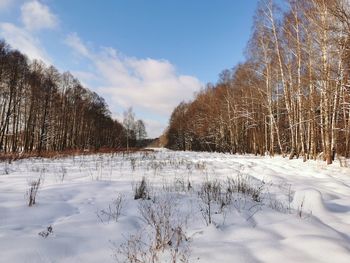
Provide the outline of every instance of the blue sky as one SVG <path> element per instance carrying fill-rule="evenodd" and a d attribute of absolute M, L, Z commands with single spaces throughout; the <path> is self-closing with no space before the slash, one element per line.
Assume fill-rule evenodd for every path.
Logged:
<path fill-rule="evenodd" d="M 6 39 L 9 44 L 25 53 L 31 58 L 38 58 L 54 65 L 61 71 L 69 70 L 89 88 L 97 92 L 106 99 L 114 116 L 120 118 L 124 109 L 132 105 L 137 116 L 145 120 L 150 136 L 157 136 L 166 126 L 172 109 L 182 100 L 188 100 L 207 82 L 216 82 L 218 74 L 225 68 L 231 68 L 236 64 L 244 60 L 243 52 L 250 35 L 257 0 L 220 0 L 216 1 L 184 0 L 105 0 L 101 1 L 89 0 L 0 0 L 0 37 Z"/>

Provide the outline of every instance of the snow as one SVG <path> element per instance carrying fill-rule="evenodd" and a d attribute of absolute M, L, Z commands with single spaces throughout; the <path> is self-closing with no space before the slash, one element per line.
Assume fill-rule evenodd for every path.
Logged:
<path fill-rule="evenodd" d="M 161 149 L 154 152 L 125 155 L 107 154 L 49 159 L 35 158 L 0 164 L 0 262 L 118 262 L 122 256 L 117 252 L 130 236 L 140 234 L 143 239 L 151 238 L 152 231 L 140 214 L 140 204 L 147 204 L 148 200 L 134 200 L 134 189 L 144 176 L 150 188 L 150 197 L 164 198 L 175 208 L 171 219 L 181 223 L 188 240 L 184 245 L 188 247 L 187 257 L 190 262 L 350 262 L 350 169 L 335 163 L 329 166 L 319 161 L 288 160 L 281 157 L 273 158 L 212 153 L 177 152 Z M 227 178 L 238 178 L 246 178 L 250 185 L 262 186 L 261 199 L 258 203 L 248 196 L 236 193 L 231 204 L 220 209 L 219 204 L 213 204 L 213 224 L 207 225 L 202 215 L 203 202 L 199 197 L 198 192 L 204 182 L 218 180 L 224 190 L 228 183 Z M 119 194 L 123 199 L 123 208 L 117 221 L 103 216 L 100 210 L 107 210 Z M 35 205 L 28 208 L 28 197 L 29 183 L 38 178 L 42 180 Z M 45 238 L 38 234 L 46 230 L 50 225 L 54 231 Z M 159 261 L 166 262 L 169 258 L 163 255 Z M 188 181 L 192 187 L 188 190 Z"/>

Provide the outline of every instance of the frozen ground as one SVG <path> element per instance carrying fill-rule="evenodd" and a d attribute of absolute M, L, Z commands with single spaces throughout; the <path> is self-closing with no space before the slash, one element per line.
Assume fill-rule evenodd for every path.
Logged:
<path fill-rule="evenodd" d="M 340 168 L 337 163 L 327 167 L 323 162 L 289 160 L 278 157 L 274 158 L 210 153 L 176 152 L 161 150 L 154 153 L 138 153 L 126 156 L 110 154 L 72 157 L 59 159 L 32 159 L 0 164 L 0 262 L 123 262 L 128 251 L 144 252 L 140 257 L 147 260 L 154 241 L 154 229 L 141 214 L 148 208 L 155 209 L 158 214 L 165 210 L 169 212 L 168 225 L 181 227 L 182 238 L 178 238 L 179 244 L 175 249 L 174 242 L 169 242 L 153 254 L 153 261 L 168 262 L 175 252 L 184 260 L 191 262 L 328 262 L 350 262 L 350 168 Z M 221 190 L 211 192 L 213 200 L 209 201 L 213 223 L 208 224 L 206 196 L 199 194 L 205 182 L 218 186 Z M 151 200 L 134 200 L 134 193 L 142 177 L 146 178 Z M 41 177 L 41 182 L 35 206 L 28 207 L 29 184 Z M 230 183 L 240 181 L 257 192 L 257 196 L 248 191 L 238 190 L 227 197 Z M 122 199 L 121 215 L 117 219 L 115 205 Z M 51 225 L 52 233 L 46 230 Z M 44 238 L 39 233 L 49 235 Z"/>

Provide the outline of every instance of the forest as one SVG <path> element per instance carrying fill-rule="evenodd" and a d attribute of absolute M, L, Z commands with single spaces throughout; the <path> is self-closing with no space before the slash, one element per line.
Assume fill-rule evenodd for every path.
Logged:
<path fill-rule="evenodd" d="M 255 15 L 251 36 L 246 48 L 245 61 L 231 69 L 222 71 L 216 84 L 209 84 L 199 92 L 191 102 L 182 102 L 173 111 L 167 133 L 167 147 L 180 150 L 213 151 L 247 154 L 265 155 L 281 154 L 290 158 L 302 157 L 304 160 L 322 158 L 330 165 L 337 154 L 350 157 L 350 84 L 349 79 L 350 67 L 350 7 L 348 1 L 338 0 L 295 0 L 283 1 L 279 6 L 270 0 L 261 0 Z"/>
<path fill-rule="evenodd" d="M 0 41 L 0 153 L 11 153 L 28 152 L 38 154 L 49 151 L 56 152 L 70 150 L 95 150 L 103 148 L 115 149 L 125 147 L 136 146 L 137 141 L 146 138 L 145 126 L 142 120 L 135 120 L 135 116 L 131 108 L 125 111 L 123 124 L 113 119 L 106 103 L 102 97 L 86 88 L 69 72 L 61 73 L 53 66 L 48 67 L 40 61 L 30 61 L 19 51 L 11 49 L 4 41 Z"/>
<path fill-rule="evenodd" d="M 342 0 L 285 0 L 278 5 L 272 0 L 261 0 L 258 5 L 250 38 L 246 48 L 245 61 L 231 69 L 223 70 L 216 84 L 209 83 L 197 93 L 192 101 L 180 103 L 173 111 L 165 135 L 168 148 L 177 150 L 214 151 L 245 154 L 268 155 L 280 154 L 291 158 L 315 159 L 321 156 L 329 165 L 337 155 L 350 156 L 350 84 L 349 79 L 350 67 L 350 11 L 349 2 Z M 122 148 L 137 145 L 137 141 L 146 138 L 145 126 L 142 120 L 136 121 L 132 109 L 125 110 L 123 123 L 113 119 L 104 98 L 86 88 L 70 72 L 60 73 L 54 66 L 47 66 L 38 60 L 30 61 L 19 51 L 11 49 L 4 41 L 0 41 L 0 152 L 5 153 L 59 151 L 78 149 Z"/>

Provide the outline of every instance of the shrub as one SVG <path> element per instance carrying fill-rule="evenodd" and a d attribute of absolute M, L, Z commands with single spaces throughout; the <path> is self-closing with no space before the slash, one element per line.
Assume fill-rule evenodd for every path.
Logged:
<path fill-rule="evenodd" d="M 44 238 L 46 238 L 51 234 L 53 234 L 53 229 L 51 225 L 47 227 L 47 229 L 40 232 L 37 234 Z"/>
<path fill-rule="evenodd" d="M 135 171 L 136 167 L 136 158 L 132 157 L 130 159 L 130 163 L 132 171 Z"/>
<path fill-rule="evenodd" d="M 134 198 L 135 200 L 140 199 L 144 199 L 142 200 L 149 199 L 150 199 L 150 195 L 148 185 L 145 178 L 143 177 L 141 181 L 141 182 L 136 185 L 135 190 Z"/>
<path fill-rule="evenodd" d="M 222 201 L 221 184 L 217 181 L 212 182 L 208 181 L 203 183 L 200 190 L 198 194 L 202 201 L 200 205 L 200 210 L 205 221 L 207 225 L 211 224 L 212 222 L 212 202 L 214 201 L 220 203 L 218 204 L 222 204 Z"/>
<path fill-rule="evenodd" d="M 107 209 L 103 209 L 98 212 L 97 211 L 97 215 L 101 221 L 102 222 L 113 220 L 116 222 L 117 222 L 121 214 L 125 203 L 124 196 L 120 194 L 118 194 L 116 199 L 114 199 Z"/>
<path fill-rule="evenodd" d="M 39 180 L 35 180 L 31 182 L 30 183 L 30 187 L 28 195 L 29 199 L 29 201 L 28 206 L 30 207 L 36 204 L 36 198 L 41 182 L 41 178 L 37 179 Z"/>
<path fill-rule="evenodd" d="M 183 230 L 184 220 L 179 219 L 176 204 L 172 198 L 154 198 L 154 200 L 146 200 L 139 203 L 139 212 L 143 221 L 148 225 L 149 229 L 147 234 L 141 232 L 135 235 L 131 235 L 126 242 L 122 244 L 116 252 L 115 256 L 118 262 L 125 262 L 134 263 L 145 262 L 159 263 L 167 262 L 171 263 L 184 262 L 188 262 L 189 251 L 188 246 L 188 239 Z"/>
<path fill-rule="evenodd" d="M 251 197 L 253 201 L 257 202 L 261 202 L 261 196 L 264 185 L 264 181 L 259 184 L 252 182 L 251 178 L 247 176 L 244 176 L 240 174 L 239 174 L 234 178 L 228 178 L 227 183 L 227 194 L 240 193 Z"/>

